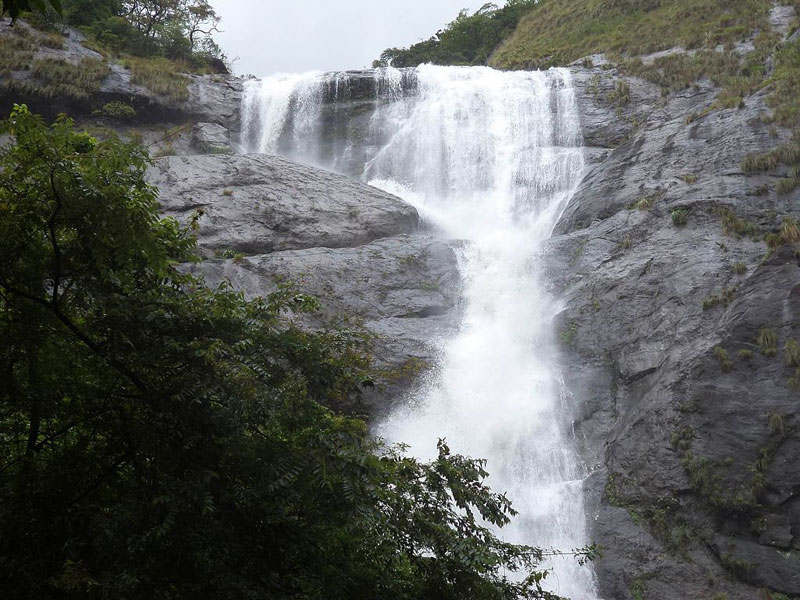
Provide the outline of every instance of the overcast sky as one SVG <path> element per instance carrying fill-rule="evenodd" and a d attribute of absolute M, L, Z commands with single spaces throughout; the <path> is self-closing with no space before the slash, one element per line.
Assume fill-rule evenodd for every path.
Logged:
<path fill-rule="evenodd" d="M 230 59 L 239 58 L 234 64 L 235 73 L 263 76 L 278 72 L 303 72 L 313 70 L 337 70 L 367 67 L 387 47 L 404 46 L 429 37 L 457 16 L 460 9 L 478 10 L 487 0 L 210 0 L 222 19 L 221 28 L 225 31 L 215 37 Z"/>

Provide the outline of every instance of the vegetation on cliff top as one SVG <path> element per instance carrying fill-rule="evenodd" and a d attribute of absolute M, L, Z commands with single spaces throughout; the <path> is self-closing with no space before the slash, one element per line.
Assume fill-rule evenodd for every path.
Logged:
<path fill-rule="evenodd" d="M 50 7 L 34 13 L 21 13 L 28 23 L 17 23 L 0 34 L 0 70 L 5 88 L 18 93 L 49 99 L 85 100 L 98 91 L 102 82 L 110 72 L 108 62 L 117 62 L 131 71 L 131 81 L 175 102 L 186 100 L 188 96 L 188 80 L 182 73 L 197 72 L 227 72 L 226 59 L 211 34 L 217 30 L 219 18 L 207 0 L 62 0 L 57 11 Z M 103 55 L 103 60 L 85 58 L 79 64 L 61 56 L 43 53 L 42 48 L 66 49 L 67 41 L 64 35 L 66 26 L 79 28 L 86 36 L 85 44 Z"/>
<path fill-rule="evenodd" d="M 62 0 L 63 10 L 59 13 L 53 10 L 29 15 L 35 25 L 46 28 L 57 28 L 67 25 L 80 28 L 97 49 L 110 56 L 129 55 L 140 57 L 158 57 L 176 61 L 183 61 L 188 69 L 223 71 L 225 56 L 211 35 L 217 30 L 220 19 L 208 0 Z"/>
<path fill-rule="evenodd" d="M 369 366 L 362 334 L 337 327 L 312 333 L 297 326 L 291 316 L 317 308 L 316 300 L 283 286 L 269 297 L 248 301 L 225 285 L 212 289 L 177 264 L 196 259 L 194 238 L 174 220 L 159 218 L 156 190 L 145 183 L 146 151 L 113 138 L 99 143 L 62 117 L 51 127 L 18 106 L 1 128 L 16 141 L 0 149 L 0 424 L 0 589 L 12 598 L 376 598 L 439 599 L 551 598 L 540 590 L 542 551 L 501 541 L 484 524 L 504 525 L 515 514 L 507 498 L 486 488 L 484 462 L 455 455 L 440 441 L 437 459 L 424 464 L 371 436 L 362 420 L 338 415 L 331 409 L 358 391 Z M 532 572 L 526 580 L 508 581 L 506 572 Z"/>
<path fill-rule="evenodd" d="M 768 0 L 609 0 L 541 0 L 523 17 L 514 33 L 502 45 L 491 59 L 491 65 L 501 68 L 539 68 L 566 64 L 593 53 L 605 53 L 621 56 L 635 56 L 676 47 L 688 49 L 710 48 L 748 38 L 756 29 L 768 29 L 768 15 L 773 2 Z"/>
<path fill-rule="evenodd" d="M 771 0 L 543 0 L 537 1 L 513 0 L 501 9 L 489 3 L 471 16 L 462 11 L 456 20 L 430 39 L 403 49 L 392 48 L 385 51 L 375 65 L 413 66 L 427 62 L 438 64 L 484 64 L 503 69 L 524 69 L 562 66 L 596 53 L 603 53 L 626 74 L 643 78 L 661 86 L 665 95 L 684 89 L 706 77 L 722 89 L 715 102 L 702 113 L 687 116 L 688 123 L 714 109 L 739 107 L 747 96 L 765 87 L 770 87 L 769 105 L 774 109 L 774 123 L 795 130 L 793 139 L 762 155 L 744 157 L 742 168 L 746 171 L 774 170 L 782 164 L 787 171 L 775 187 L 779 193 L 788 193 L 800 186 L 800 88 L 800 40 L 783 41 L 771 28 L 769 17 L 774 4 Z M 644 63 L 639 56 L 680 47 L 693 52 L 675 52 Z M 736 43 L 751 40 L 754 46 L 733 53 Z M 800 13 L 800 0 L 784 0 L 784 4 L 794 6 Z M 771 56 L 775 67 L 770 73 L 767 65 Z M 800 26 L 797 19 L 792 27 Z"/>
<path fill-rule="evenodd" d="M 412 45 L 407 48 L 390 48 L 384 51 L 378 60 L 374 61 L 373 66 L 413 67 L 426 62 L 444 65 L 484 65 L 496 47 L 513 32 L 522 16 L 535 4 L 537 0 L 510 0 L 501 8 L 492 3 L 487 3 L 471 15 L 466 10 L 462 10 L 456 19 L 429 39 Z"/>
<path fill-rule="evenodd" d="M 430 39 L 413 45 L 406 49 L 387 49 L 377 63 L 384 64 L 390 61 L 396 66 L 413 66 L 426 62 L 438 64 L 487 64 L 502 69 L 540 68 L 563 65 L 593 53 L 605 53 L 622 58 L 678 47 L 687 49 L 710 48 L 743 40 L 758 30 L 769 30 L 768 16 L 773 4 L 770 0 L 585 0 L 512 0 L 503 7 L 487 4 L 471 16 L 463 11 L 458 18 Z M 787 4 L 800 5 L 797 0 L 787 0 Z"/>

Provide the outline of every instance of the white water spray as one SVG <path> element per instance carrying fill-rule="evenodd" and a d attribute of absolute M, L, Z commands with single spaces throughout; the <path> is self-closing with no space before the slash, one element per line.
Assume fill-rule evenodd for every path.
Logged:
<path fill-rule="evenodd" d="M 583 472 L 573 448 L 567 426 L 571 413 L 559 374 L 553 328 L 556 304 L 546 292 L 538 254 L 579 180 L 583 166 L 579 118 L 568 71 L 502 73 L 491 69 L 423 66 L 409 73 L 386 68 L 375 73 L 375 93 L 368 123 L 334 128 L 359 134 L 331 144 L 331 125 L 323 126 L 325 103 L 354 103 L 352 91 L 342 89 L 341 75 L 327 76 L 327 84 L 315 75 L 296 78 L 293 92 L 285 93 L 286 78 L 249 84 L 244 105 L 246 140 L 254 151 L 278 152 L 328 168 L 357 164 L 365 181 L 405 198 L 452 238 L 469 240 L 459 256 L 464 283 L 465 311 L 458 335 L 443 343 L 441 367 L 430 381 L 377 428 L 387 440 L 407 442 L 418 457 L 433 458 L 437 439 L 445 436 L 452 451 L 488 459 L 491 487 L 507 492 L 520 514 L 500 533 L 509 541 L 568 550 L 587 544 L 582 492 Z M 551 590 L 577 600 L 596 599 L 592 570 L 566 557 L 552 560 L 554 574 L 548 579 Z"/>

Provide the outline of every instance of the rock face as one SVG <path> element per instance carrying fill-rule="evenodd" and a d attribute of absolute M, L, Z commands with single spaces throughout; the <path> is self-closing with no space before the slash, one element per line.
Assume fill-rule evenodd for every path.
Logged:
<path fill-rule="evenodd" d="M 791 340 L 800 340 L 800 262 L 791 245 L 768 248 L 763 236 L 785 230 L 784 217 L 800 217 L 800 192 L 779 196 L 773 188 L 786 171 L 746 175 L 739 164 L 747 154 L 766 152 L 791 134 L 768 126 L 764 91 L 748 97 L 739 109 L 714 110 L 694 119 L 712 104 L 717 91 L 708 81 L 663 100 L 658 88 L 610 69 L 575 69 L 590 166 L 549 242 L 548 267 L 555 291 L 565 299 L 559 326 L 572 332 L 563 350 L 563 372 L 576 406 L 575 435 L 591 474 L 586 484 L 592 538 L 605 548 L 605 556 L 595 564 L 603 598 L 755 598 L 760 587 L 791 596 L 800 595 L 800 437 L 800 403 L 791 383 L 795 371 Z M 618 79 L 628 82 L 632 100 L 621 109 L 605 101 Z"/>
<path fill-rule="evenodd" d="M 229 130 L 219 124 L 202 122 L 194 125 L 192 132 L 192 142 L 193 148 L 202 154 L 223 154 L 232 152 L 230 136 Z"/>
<path fill-rule="evenodd" d="M 311 327 L 324 327 L 345 317 L 374 334 L 373 351 L 378 379 L 375 392 L 367 397 L 368 406 L 350 408 L 375 414 L 388 409 L 387 401 L 401 397 L 401 391 L 435 362 L 437 339 L 455 326 L 460 285 L 455 255 L 451 246 L 422 229 L 416 210 L 392 195 L 335 174 L 264 155 L 212 155 L 160 158 L 149 173 L 149 181 L 158 186 L 164 212 L 185 223 L 201 210 L 197 232 L 200 248 L 207 258 L 194 268 L 213 286 L 225 280 L 252 297 L 274 291 L 280 282 L 295 282 L 298 289 L 322 299 L 322 311 L 308 322 Z"/>
<path fill-rule="evenodd" d="M 396 197 L 336 174 L 295 164 L 277 157 L 262 155 L 168 157 L 160 160 L 150 174 L 150 180 L 161 189 L 164 209 L 167 214 L 183 218 L 198 210 L 203 210 L 198 236 L 204 249 L 218 254 L 227 250 L 248 255 L 318 247 L 336 248 L 358 246 L 384 237 L 413 232 L 419 227 L 419 218 L 415 209 Z"/>
<path fill-rule="evenodd" d="M 74 29 L 67 29 L 61 41 L 63 48 L 53 48 L 41 44 L 36 47 L 38 34 L 21 20 L 13 30 L 5 24 L 0 24 L 0 38 L 20 38 L 35 45 L 27 67 L 0 74 L 0 115 L 7 115 L 14 102 L 25 101 L 33 111 L 51 119 L 63 111 L 83 124 L 111 128 L 126 136 L 136 135 L 148 143 L 170 141 L 155 148 L 169 153 L 192 152 L 217 152 L 221 150 L 216 141 L 209 145 L 190 148 L 192 124 L 201 123 L 218 128 L 215 138 L 226 135 L 228 139 L 238 139 L 240 128 L 240 110 L 243 82 L 240 78 L 227 75 L 183 75 L 187 80 L 187 98 L 180 102 L 153 92 L 144 86 L 133 83 L 131 71 L 120 64 L 109 62 L 99 53 L 86 47 L 84 34 Z M 74 99 L 64 94 L 42 89 L 42 83 L 34 77 L 29 67 L 31 62 L 42 59 L 60 61 L 76 65 L 86 58 L 106 62 L 110 72 L 99 84 L 99 88 L 87 99 Z M 102 114 L 103 106 L 111 102 L 119 102 L 135 109 L 135 119 L 122 120 Z"/>

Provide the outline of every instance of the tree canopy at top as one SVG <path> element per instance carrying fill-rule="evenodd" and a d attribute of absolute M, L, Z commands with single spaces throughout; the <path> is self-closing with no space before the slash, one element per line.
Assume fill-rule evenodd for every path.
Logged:
<path fill-rule="evenodd" d="M 12 19 L 16 19 L 22 12 L 36 10 L 40 12 L 46 11 L 48 4 L 59 13 L 63 10 L 61 6 L 60 0 L 2 0 L 2 14 L 9 13 Z"/>

